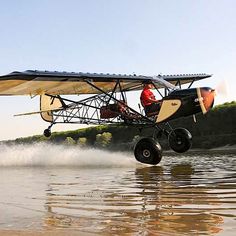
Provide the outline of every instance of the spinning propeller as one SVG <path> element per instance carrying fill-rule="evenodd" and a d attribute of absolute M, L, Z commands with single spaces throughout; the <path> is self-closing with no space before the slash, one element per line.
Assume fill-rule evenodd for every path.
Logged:
<path fill-rule="evenodd" d="M 216 89 L 216 94 L 217 96 L 221 96 L 223 98 L 228 99 L 229 95 L 229 91 L 228 86 L 229 88 L 227 81 L 225 80 L 221 80 L 218 85 L 217 84 L 215 91 Z"/>

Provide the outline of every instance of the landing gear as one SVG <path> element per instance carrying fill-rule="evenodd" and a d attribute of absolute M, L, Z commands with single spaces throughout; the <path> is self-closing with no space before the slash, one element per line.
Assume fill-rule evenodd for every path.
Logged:
<path fill-rule="evenodd" d="M 182 153 L 188 151 L 190 148 L 192 144 L 192 136 L 190 132 L 186 129 L 182 128 L 177 128 L 173 130 L 169 133 L 168 139 L 169 145 L 171 149 L 178 153 Z"/>
<path fill-rule="evenodd" d="M 51 124 L 48 128 L 44 130 L 44 136 L 48 138 L 51 136 L 51 130 L 52 126 L 56 123 L 51 123 Z"/>
<path fill-rule="evenodd" d="M 45 129 L 44 132 L 44 136 L 48 138 L 49 137 L 51 136 L 51 131 L 48 127 L 48 129 Z"/>
<path fill-rule="evenodd" d="M 159 163 L 161 161 L 162 157 L 162 149 L 159 143 L 153 139 L 151 138 L 142 138 L 136 145 L 134 151 L 134 153 L 136 160 L 142 163 L 155 165 Z"/>

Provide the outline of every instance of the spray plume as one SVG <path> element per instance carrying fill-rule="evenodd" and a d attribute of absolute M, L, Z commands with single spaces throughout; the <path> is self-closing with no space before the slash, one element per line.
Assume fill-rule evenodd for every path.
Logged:
<path fill-rule="evenodd" d="M 0 147 L 0 167 L 13 166 L 25 166 L 32 167 L 43 166 L 47 167 L 54 166 L 87 167 L 103 167 L 107 168 L 112 167 L 125 167 L 136 166 L 136 162 L 137 163 L 131 154 L 119 153 L 115 152 L 115 153 L 104 151 L 96 149 L 82 149 L 78 147 L 73 147 L 61 145 L 43 144 L 36 144 L 32 145 L 10 145 L 12 146 L 2 145 Z"/>

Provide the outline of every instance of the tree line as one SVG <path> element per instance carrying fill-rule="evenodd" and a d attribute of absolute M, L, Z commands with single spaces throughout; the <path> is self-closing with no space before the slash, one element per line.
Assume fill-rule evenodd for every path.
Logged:
<path fill-rule="evenodd" d="M 18 138 L 15 140 L 5 142 L 11 144 L 20 144 L 40 142 L 62 143 L 68 145 L 78 145 L 82 147 L 91 147 L 104 148 L 114 150 L 122 150 L 126 151 L 132 149 L 137 140 L 143 136 L 152 136 L 154 131 L 150 128 L 141 130 L 131 126 L 117 125 L 102 125 L 91 127 L 71 131 L 61 132 L 54 132 L 50 138 L 47 138 L 42 135 L 38 135 L 24 138 Z M 193 148 L 203 148 L 205 149 L 219 147 L 227 145 L 236 145 L 236 101 L 219 105 L 214 108 L 205 115 L 200 114 L 196 115 L 196 123 L 194 122 L 193 117 L 188 117 L 180 118 L 169 122 L 172 127 L 183 127 L 189 130 L 193 136 Z M 164 149 L 168 149 L 167 138 L 162 137 L 158 139 Z"/>

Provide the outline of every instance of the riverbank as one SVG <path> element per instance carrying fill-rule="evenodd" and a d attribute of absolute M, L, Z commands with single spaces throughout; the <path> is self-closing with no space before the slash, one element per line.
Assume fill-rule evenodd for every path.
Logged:
<path fill-rule="evenodd" d="M 205 155 L 213 155 L 217 154 L 221 155 L 225 154 L 230 155 L 236 155 L 236 145 L 231 145 L 233 146 L 226 145 L 228 146 L 224 146 L 210 149 L 189 149 L 188 151 L 184 153 L 185 156 L 198 155 L 204 154 Z M 163 155 L 175 156 L 179 156 L 183 155 L 183 153 L 177 153 L 171 150 L 167 150 L 163 152 Z"/>

